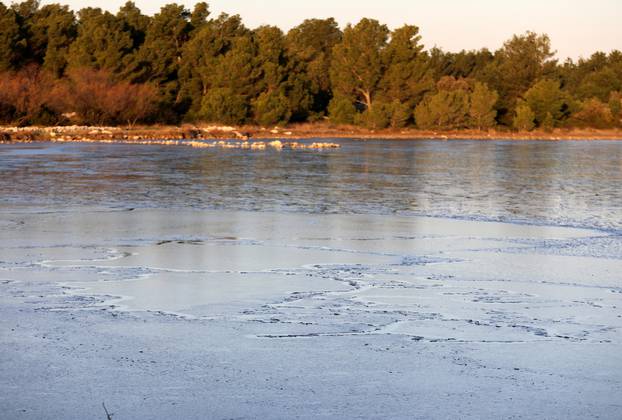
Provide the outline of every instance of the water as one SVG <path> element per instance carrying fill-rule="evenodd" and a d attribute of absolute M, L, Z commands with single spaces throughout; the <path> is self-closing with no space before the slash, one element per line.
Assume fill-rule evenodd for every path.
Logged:
<path fill-rule="evenodd" d="M 3 206 L 32 206 L 39 209 L 63 207 L 107 207 L 227 209 L 277 212 L 399 214 L 472 218 L 596 227 L 617 230 L 622 228 L 622 142 L 604 142 L 408 141 L 363 141 L 341 140 L 342 149 L 326 151 L 291 151 L 201 150 L 179 147 L 137 145 L 53 144 L 5 145 L 0 148 L 0 185 Z"/>
<path fill-rule="evenodd" d="M 130 145 L 64 144 L 0 145 L 0 406 L 8 418 L 101 418 L 101 400 L 120 418 L 516 418 L 579 419 L 591 417 L 622 419 L 622 192 L 622 142 L 382 141 L 342 140 L 342 149 L 322 151 L 254 151 Z"/>

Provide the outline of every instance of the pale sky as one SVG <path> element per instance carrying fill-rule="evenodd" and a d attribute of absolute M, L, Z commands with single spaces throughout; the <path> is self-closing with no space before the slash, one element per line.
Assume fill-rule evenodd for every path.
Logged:
<path fill-rule="evenodd" d="M 208 0 L 212 14 L 228 13 L 241 15 L 246 25 L 253 28 L 262 24 L 274 24 L 286 30 L 300 23 L 306 18 L 335 17 L 340 24 L 355 23 L 363 17 L 373 17 L 393 28 L 406 23 L 419 25 L 426 48 L 437 46 L 449 51 L 487 47 L 492 50 L 499 48 L 511 35 L 529 30 L 548 33 L 559 58 L 589 56 L 596 50 L 608 52 L 614 49 L 622 50 L 622 0 L 292 0 Z M 68 4 L 75 10 L 88 6 L 105 8 L 115 12 L 127 0 L 108 0 L 104 3 L 99 0 L 59 0 L 42 2 L 43 4 L 57 2 Z M 174 1 L 158 1 L 134 0 L 145 14 L 154 14 L 161 5 Z M 196 2 L 180 0 L 176 2 L 192 7 Z"/>

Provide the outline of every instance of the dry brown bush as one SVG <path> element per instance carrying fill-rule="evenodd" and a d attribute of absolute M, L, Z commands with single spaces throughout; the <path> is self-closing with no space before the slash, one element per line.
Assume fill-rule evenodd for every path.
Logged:
<path fill-rule="evenodd" d="M 139 121 L 145 121 L 157 111 L 157 92 L 155 88 L 146 84 L 133 84 L 126 81 L 116 81 L 109 72 L 85 68 L 71 70 L 68 74 L 65 82 L 57 86 L 55 94 L 57 101 L 57 109 L 65 113 L 75 112 L 79 117 L 81 123 L 90 125 L 123 124 L 134 125 Z"/>
<path fill-rule="evenodd" d="M 0 73 L 0 119 L 6 123 L 13 123 L 20 126 L 35 124 L 55 124 L 56 117 L 53 111 L 53 94 L 55 81 L 52 75 L 36 66 L 30 65 L 17 72 L 6 72 Z"/>

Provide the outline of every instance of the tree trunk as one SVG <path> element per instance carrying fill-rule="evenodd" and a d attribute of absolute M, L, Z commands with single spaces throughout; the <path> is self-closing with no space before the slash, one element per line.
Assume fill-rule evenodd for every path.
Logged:
<path fill-rule="evenodd" d="M 363 96 L 364 101 L 359 101 L 357 102 L 362 103 L 369 111 L 372 107 L 372 102 L 371 91 L 361 88 L 356 88 L 356 91 Z"/>
<path fill-rule="evenodd" d="M 368 111 L 371 110 L 372 106 L 371 94 L 369 91 L 364 90 L 362 93 L 364 97 L 365 102 L 365 106 L 366 106 Z"/>

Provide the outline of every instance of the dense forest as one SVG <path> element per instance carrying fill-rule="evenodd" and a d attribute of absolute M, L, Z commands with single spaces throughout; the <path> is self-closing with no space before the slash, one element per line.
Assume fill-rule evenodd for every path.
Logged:
<path fill-rule="evenodd" d="M 341 29 L 334 19 L 309 19 L 286 33 L 271 25 L 249 30 L 237 15 L 211 16 L 207 3 L 198 3 L 191 11 L 178 4 L 166 4 L 155 16 L 146 16 L 130 1 L 115 14 L 96 8 L 86 8 L 76 12 L 60 4 L 41 5 L 37 0 L 29 0 L 9 5 L 0 2 L 0 123 L 26 125 L 84 124 L 93 125 L 205 122 L 270 126 L 324 120 L 337 124 L 355 124 L 373 129 L 411 127 L 439 130 L 498 128 L 524 130 L 575 127 L 609 128 L 622 126 L 622 52 L 595 53 L 588 59 L 557 61 L 548 36 L 530 32 L 512 37 L 497 51 L 486 50 L 453 52 L 424 48 L 417 26 L 407 25 L 393 30 L 371 18 Z"/>

